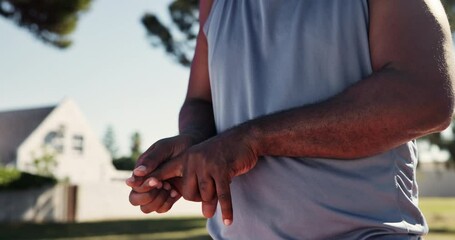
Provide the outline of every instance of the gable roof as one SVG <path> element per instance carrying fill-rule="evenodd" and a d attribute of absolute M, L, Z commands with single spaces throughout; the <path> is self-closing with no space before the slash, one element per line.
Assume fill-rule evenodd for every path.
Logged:
<path fill-rule="evenodd" d="M 43 121 L 57 106 L 50 106 L 48 107 L 34 108 L 32 109 L 16 110 L 0 112 L 0 164 L 7 164 L 15 161 L 17 149 L 25 140 Z"/>

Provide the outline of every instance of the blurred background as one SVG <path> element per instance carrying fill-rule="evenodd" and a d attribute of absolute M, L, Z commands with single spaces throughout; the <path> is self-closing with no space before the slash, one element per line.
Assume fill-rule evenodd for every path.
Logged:
<path fill-rule="evenodd" d="M 139 154 L 157 140 L 177 134 L 178 112 L 183 101 L 198 28 L 198 0 L 134 0 L 0 0 L 0 239 L 209 239 L 205 230 L 205 223 L 200 214 L 199 205 L 181 201 L 167 214 L 142 214 L 138 208 L 130 206 L 127 198 L 129 190 L 122 181 L 129 176 Z M 455 239 L 455 157 L 454 124 L 445 131 L 418 140 L 419 156 L 418 177 L 421 199 L 420 204 L 430 225 L 430 234 L 426 239 Z M 455 26 L 455 0 L 443 0 L 453 31 Z"/>

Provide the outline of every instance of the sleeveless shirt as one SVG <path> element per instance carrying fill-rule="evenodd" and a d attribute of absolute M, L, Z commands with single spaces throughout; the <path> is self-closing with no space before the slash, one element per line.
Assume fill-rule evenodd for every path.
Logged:
<path fill-rule="evenodd" d="M 369 17 L 368 0 L 215 0 L 203 29 L 208 41 L 209 72 L 216 129 L 220 132 L 251 119 L 283 110 L 315 103 L 334 96 L 372 73 L 368 37 Z M 234 215 L 233 225 L 227 227 L 223 225 L 219 206 L 214 217 L 207 222 L 208 231 L 214 239 L 312 239 L 418 239 L 429 230 L 418 206 L 418 194 L 415 173 L 417 159 L 416 144 L 411 141 L 387 152 L 366 158 L 346 161 L 341 160 L 317 158 L 261 157 L 251 171 L 232 180 L 231 187 Z"/>

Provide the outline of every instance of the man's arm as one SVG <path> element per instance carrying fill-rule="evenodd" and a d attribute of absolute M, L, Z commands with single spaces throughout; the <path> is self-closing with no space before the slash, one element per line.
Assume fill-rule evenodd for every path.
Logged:
<path fill-rule="evenodd" d="M 454 101 L 452 82 L 454 78 L 454 73 L 451 37 L 447 20 L 440 2 L 436 0 L 370 0 L 370 50 L 374 73 L 350 87 L 343 92 L 323 102 L 296 108 L 254 119 L 217 135 L 190 148 L 181 155 L 167 162 L 150 175 L 156 180 L 163 180 L 178 176 L 195 175 L 198 182 L 188 182 L 188 189 L 199 188 L 201 195 L 209 196 L 215 192 L 219 200 L 224 221 L 228 225 L 232 223 L 233 216 L 229 184 L 233 177 L 247 172 L 255 166 L 259 155 L 267 155 L 297 157 L 315 157 L 345 159 L 359 158 L 376 154 L 386 151 L 423 135 L 442 130 L 449 125 L 453 111 Z M 197 197 L 197 194 L 188 194 L 187 198 Z"/>
<path fill-rule="evenodd" d="M 200 2 L 200 14 L 199 18 L 200 26 L 195 52 L 191 68 L 188 89 L 186 98 L 179 115 L 179 130 L 180 134 L 174 137 L 162 139 L 152 145 L 146 152 L 142 154 L 138 160 L 132 177 L 127 180 L 127 184 L 134 188 L 130 195 L 130 200 L 133 205 L 140 205 L 142 210 L 146 212 L 156 211 L 165 212 L 170 209 L 176 199 L 168 198 L 169 194 L 161 194 L 161 199 L 157 200 L 154 194 L 143 187 L 144 181 L 147 175 L 162 163 L 180 154 L 190 147 L 211 137 L 216 134 L 211 99 L 210 84 L 208 70 L 208 48 L 206 38 L 202 30 L 210 11 L 213 1 L 211 0 L 204 0 Z M 169 180 L 174 188 L 186 195 L 190 194 L 194 195 L 197 189 L 186 188 L 183 182 L 177 178 Z M 211 199 L 211 201 L 203 203 L 203 211 L 205 216 L 210 217 L 213 215 L 216 205 L 216 199 Z M 169 196 L 179 197 L 179 194 L 172 190 Z M 201 197 L 196 197 L 191 200 L 201 201 Z M 170 185 L 164 182 L 164 188 Z"/>
<path fill-rule="evenodd" d="M 248 132 L 254 149 L 258 155 L 295 156 L 349 159 L 368 156 L 382 152 L 424 135 L 445 129 L 450 124 L 454 103 L 452 84 L 454 73 L 452 49 L 452 40 L 446 16 L 440 2 L 435 0 L 370 0 L 370 50 L 374 73 L 336 96 L 323 102 L 278 113 L 250 121 L 240 126 Z"/>
<path fill-rule="evenodd" d="M 187 94 L 179 115 L 179 136 L 159 140 L 155 143 L 145 152 L 141 156 L 138 160 L 137 166 L 146 168 L 135 169 L 134 174 L 137 176 L 143 176 L 149 173 L 164 161 L 179 154 L 188 147 L 203 141 L 215 135 L 216 133 L 212 105 L 209 75 L 208 70 L 208 49 L 206 37 L 202 30 L 210 11 L 213 0 L 204 0 L 199 3 L 200 17 L 200 29 L 197 37 L 195 53 L 191 67 Z M 176 139 L 184 139 L 176 141 Z"/>

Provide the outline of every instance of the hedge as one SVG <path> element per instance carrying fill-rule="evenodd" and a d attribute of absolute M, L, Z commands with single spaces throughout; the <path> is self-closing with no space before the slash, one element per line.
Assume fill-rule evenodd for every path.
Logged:
<path fill-rule="evenodd" d="M 40 176 L 27 173 L 14 169 L 10 168 L 4 168 L 0 167 L 0 191 L 7 190 L 15 190 L 33 188 L 39 187 L 47 185 L 54 185 L 57 181 L 55 178 L 49 177 Z"/>

